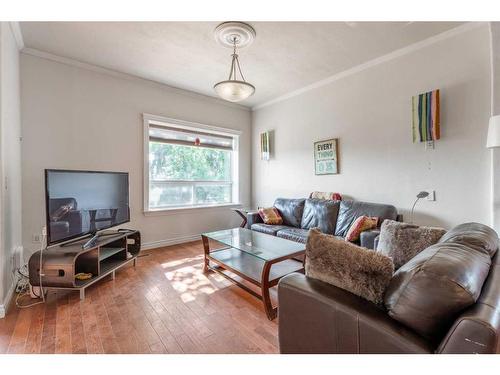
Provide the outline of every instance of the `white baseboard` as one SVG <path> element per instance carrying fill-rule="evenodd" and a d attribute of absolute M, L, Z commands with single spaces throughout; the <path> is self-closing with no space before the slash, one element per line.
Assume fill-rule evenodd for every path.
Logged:
<path fill-rule="evenodd" d="M 5 317 L 7 309 L 10 303 L 14 293 L 15 287 L 15 283 L 13 283 L 9 289 L 4 299 L 2 304 L 0 304 L 0 319 Z"/>
<path fill-rule="evenodd" d="M 164 240 L 154 241 L 146 243 L 141 244 L 141 250 L 144 250 L 158 248 L 168 246 L 195 241 L 200 240 L 201 240 L 200 234 L 196 234 L 194 235 L 184 236 L 166 239 Z"/>

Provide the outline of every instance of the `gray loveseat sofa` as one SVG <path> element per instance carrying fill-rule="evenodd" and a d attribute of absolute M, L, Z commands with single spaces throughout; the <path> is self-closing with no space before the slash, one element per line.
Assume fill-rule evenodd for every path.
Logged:
<path fill-rule="evenodd" d="M 247 219 L 247 228 L 256 231 L 299 242 L 306 243 L 309 229 L 319 227 L 322 232 L 340 237 L 345 237 L 352 223 L 361 215 L 380 217 L 379 226 L 385 219 L 402 220 L 395 207 L 391 205 L 346 200 L 341 201 L 314 199 L 293 199 L 279 198 L 275 200 L 274 205 L 278 210 L 283 218 L 283 225 L 272 225 L 264 224 L 258 212 L 249 212 Z M 360 238 L 360 245 L 372 249 L 376 248 L 377 239 L 380 232 L 376 229 L 362 232 Z"/>

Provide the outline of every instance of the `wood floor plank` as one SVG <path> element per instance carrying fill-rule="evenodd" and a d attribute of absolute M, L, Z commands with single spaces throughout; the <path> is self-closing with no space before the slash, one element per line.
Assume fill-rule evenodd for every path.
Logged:
<path fill-rule="evenodd" d="M 82 330 L 83 336 L 82 338 L 73 336 L 72 342 L 77 341 L 83 341 L 87 353 L 92 354 L 100 354 L 105 352 L 99 332 L 96 313 L 93 307 L 95 303 L 95 293 L 88 295 L 86 300 L 74 304 L 81 307 L 77 313 L 81 316 L 80 322 L 76 322 L 77 328 Z M 74 347 L 78 347 L 75 344 Z"/>
<path fill-rule="evenodd" d="M 42 332 L 44 320 L 44 310 L 45 306 L 43 304 L 39 304 L 31 308 L 33 309 L 32 320 L 30 326 L 29 332 L 24 351 L 24 353 L 33 354 L 40 353 L 41 347 Z"/>
<path fill-rule="evenodd" d="M 70 307 L 68 304 L 68 300 L 67 291 L 66 294 L 61 296 L 57 301 L 56 318 L 56 330 L 55 349 L 55 353 L 67 354 L 72 352 L 71 337 L 70 314 Z"/>
<path fill-rule="evenodd" d="M 47 294 L 46 298 L 44 314 L 44 321 L 43 326 L 40 353 L 45 354 L 55 353 L 56 322 L 57 312 L 57 293 L 50 290 Z"/>
<path fill-rule="evenodd" d="M 26 308 L 20 312 L 17 320 L 16 325 L 11 337 L 7 353 L 14 354 L 23 353 L 25 348 L 28 336 L 31 323 L 31 318 L 33 311 L 32 309 Z"/>
<path fill-rule="evenodd" d="M 14 302 L 12 302 L 7 312 L 6 316 L 2 319 L 0 319 L 0 354 L 7 353 L 9 346 L 12 334 L 16 326 L 17 319 L 20 311 L 20 309 L 14 306 Z"/>
<path fill-rule="evenodd" d="M 130 265 L 117 272 L 114 280 L 108 277 L 86 289 L 86 298 L 81 301 L 77 292 L 49 291 L 46 303 L 22 310 L 14 306 L 10 308 L 5 319 L 0 319 L 0 353 L 154 353 L 158 354 L 199 353 L 278 353 L 277 321 L 268 321 L 261 302 L 219 275 L 211 272 L 203 274 L 203 248 L 200 240 L 190 243 L 143 251 L 135 268 Z"/>

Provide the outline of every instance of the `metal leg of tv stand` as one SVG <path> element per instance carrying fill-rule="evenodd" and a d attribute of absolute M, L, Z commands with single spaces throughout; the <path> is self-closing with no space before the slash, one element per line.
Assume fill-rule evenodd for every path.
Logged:
<path fill-rule="evenodd" d="M 85 290 L 86 289 L 82 288 L 80 290 L 80 300 L 84 300 L 85 298 Z"/>

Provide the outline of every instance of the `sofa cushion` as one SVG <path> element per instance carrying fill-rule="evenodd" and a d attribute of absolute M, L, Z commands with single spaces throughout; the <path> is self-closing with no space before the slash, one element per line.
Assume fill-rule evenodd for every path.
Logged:
<path fill-rule="evenodd" d="M 341 201 L 339 211 L 335 233 L 336 236 L 345 237 L 354 220 L 361 216 L 370 216 L 379 218 L 379 226 L 385 219 L 396 220 L 397 218 L 397 211 L 395 207 L 391 205 L 364 202 L 352 201 Z"/>
<path fill-rule="evenodd" d="M 334 234 L 340 203 L 339 201 L 316 199 L 306 199 L 301 223 L 301 229 L 311 229 L 317 227 L 324 233 L 329 234 Z"/>
<path fill-rule="evenodd" d="M 374 230 L 369 230 L 361 232 L 360 237 L 360 246 L 363 247 L 374 250 L 377 248 L 378 241 L 380 233 L 380 230 L 376 229 L 372 229 Z"/>
<path fill-rule="evenodd" d="M 406 263 L 421 251 L 438 242 L 441 237 L 446 233 L 446 229 L 430 227 L 420 227 L 416 225 L 390 220 L 385 220 L 381 227 L 380 235 L 377 247 L 377 251 L 392 258 L 395 266 L 396 270 Z"/>
<path fill-rule="evenodd" d="M 309 230 L 298 228 L 291 227 L 287 227 L 287 228 L 279 230 L 276 235 L 279 237 L 297 242 L 304 243 L 306 243 L 308 237 L 309 231 Z"/>
<path fill-rule="evenodd" d="M 305 199 L 294 199 L 278 198 L 274 203 L 274 207 L 278 209 L 283 219 L 283 225 L 285 225 L 300 228 L 304 207 Z"/>
<path fill-rule="evenodd" d="M 377 304 L 383 302 L 383 294 L 390 281 L 393 274 L 393 264 L 391 259 L 387 257 L 330 235 L 323 234 L 317 229 L 311 229 L 307 240 L 305 270 L 306 276 L 326 282 L 350 292 Z"/>
<path fill-rule="evenodd" d="M 285 229 L 290 228 L 290 227 L 282 225 L 272 225 L 260 223 L 256 223 L 251 225 L 251 229 L 259 232 L 268 234 L 273 235 L 275 236 L 278 231 Z"/>
<path fill-rule="evenodd" d="M 499 246 L 499 241 L 497 233 L 491 228 L 483 224 L 470 222 L 458 225 L 449 231 L 441 238 L 440 242 L 452 242 L 461 243 L 480 251 L 484 251 L 489 254 L 490 258 L 494 256 Z"/>
<path fill-rule="evenodd" d="M 393 277 L 385 295 L 384 302 L 390 316 L 396 320 L 411 328 L 424 337 L 436 343 L 443 336 L 459 313 L 467 307 L 475 303 L 479 296 L 484 282 L 488 275 L 491 262 L 491 258 L 484 252 L 477 251 L 461 243 L 440 242 L 422 251 L 398 270 Z"/>

